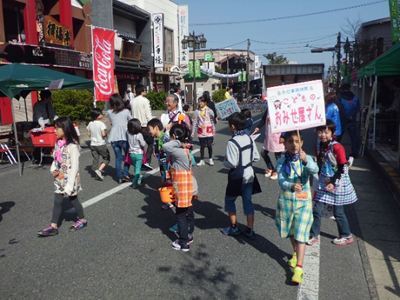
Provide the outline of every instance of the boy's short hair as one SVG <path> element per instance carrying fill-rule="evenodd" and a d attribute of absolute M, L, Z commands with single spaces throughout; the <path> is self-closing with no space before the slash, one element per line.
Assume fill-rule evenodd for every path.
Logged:
<path fill-rule="evenodd" d="M 183 107 L 183 111 L 186 112 L 188 112 L 190 108 L 191 107 L 187 104 L 186 103 Z"/>
<path fill-rule="evenodd" d="M 252 118 L 252 115 L 250 110 L 246 108 L 244 109 L 242 109 L 241 112 L 242 113 L 247 117 L 245 118 Z"/>
<path fill-rule="evenodd" d="M 246 128 L 246 123 L 247 119 L 245 115 L 243 113 L 235 112 L 228 117 L 228 122 L 230 126 L 233 125 L 235 126 L 236 130 L 242 130 Z"/>
<path fill-rule="evenodd" d="M 327 129 L 331 131 L 332 132 L 332 136 L 336 131 L 336 125 L 332 120 L 328 119 L 326 121 L 326 125 L 322 125 L 317 127 L 316 129 L 317 133 L 319 131 L 323 131 Z"/>
<path fill-rule="evenodd" d="M 151 127 L 155 128 L 157 127 L 161 132 L 164 128 L 163 125 L 161 121 L 162 120 L 156 119 L 158 118 L 154 118 L 149 121 L 148 120 L 147 126 L 151 126 Z"/>
<path fill-rule="evenodd" d="M 300 136 L 300 139 L 303 140 L 301 131 L 294 130 L 292 131 L 285 132 L 284 136 L 283 137 L 285 141 L 285 142 L 289 140 L 289 138 L 290 138 L 294 136 Z"/>
<path fill-rule="evenodd" d="M 97 119 L 101 114 L 102 116 L 102 110 L 99 108 L 93 108 L 93 110 L 92 108 L 90 112 L 91 120 L 93 121 L 97 120 Z"/>

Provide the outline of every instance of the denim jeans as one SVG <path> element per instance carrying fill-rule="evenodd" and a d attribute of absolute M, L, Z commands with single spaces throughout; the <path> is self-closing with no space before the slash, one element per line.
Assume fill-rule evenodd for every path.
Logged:
<path fill-rule="evenodd" d="M 340 143 L 346 130 L 348 130 L 350 135 L 351 141 L 351 154 L 355 155 L 353 156 L 358 156 L 359 150 L 358 142 L 357 129 L 356 122 L 344 122 L 341 124 L 342 128 L 342 133 L 341 135 L 337 137 L 337 141 Z"/>
<path fill-rule="evenodd" d="M 253 182 L 242 185 L 242 193 L 241 193 L 243 204 L 243 210 L 245 215 L 254 215 L 254 207 L 252 202 Z M 235 202 L 237 197 L 233 196 L 229 196 L 225 195 L 225 211 L 229 213 L 236 213 L 236 207 Z"/>
<path fill-rule="evenodd" d="M 115 166 L 117 174 L 118 179 L 122 179 L 123 176 L 129 176 L 129 167 L 130 165 L 125 162 L 126 155 L 128 152 L 128 142 L 126 141 L 115 141 L 110 143 L 114 151 L 115 155 L 116 162 Z M 121 164 L 123 160 L 124 162 L 124 166 L 123 175 L 122 172 L 122 168 Z"/>
<path fill-rule="evenodd" d="M 351 233 L 348 221 L 346 215 L 344 211 L 344 205 L 340 206 L 334 205 L 333 208 L 333 213 L 336 220 L 337 225 L 339 234 L 339 237 L 347 237 L 351 235 Z M 316 237 L 320 235 L 321 224 L 322 212 L 324 207 L 324 203 L 317 201 L 314 207 L 313 212 L 314 221 L 310 233 L 310 237 Z"/>

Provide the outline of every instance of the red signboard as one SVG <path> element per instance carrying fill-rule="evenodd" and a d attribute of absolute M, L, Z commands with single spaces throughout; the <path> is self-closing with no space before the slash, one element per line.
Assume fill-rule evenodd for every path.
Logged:
<path fill-rule="evenodd" d="M 95 99 L 99 101 L 108 101 L 110 96 L 114 93 L 114 44 L 115 32 L 110 30 L 106 30 L 98 28 L 93 28 L 92 37 L 93 35 L 93 59 L 95 88 Z"/>

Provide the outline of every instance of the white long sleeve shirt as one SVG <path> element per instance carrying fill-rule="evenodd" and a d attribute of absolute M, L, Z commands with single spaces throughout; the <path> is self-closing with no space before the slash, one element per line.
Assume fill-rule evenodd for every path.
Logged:
<path fill-rule="evenodd" d="M 140 122 L 141 123 L 141 127 L 147 127 L 147 123 L 153 118 L 151 110 L 150 101 L 146 98 L 141 95 L 136 97 L 135 97 L 131 104 L 131 108 L 132 116 L 133 118 L 137 118 Z"/>

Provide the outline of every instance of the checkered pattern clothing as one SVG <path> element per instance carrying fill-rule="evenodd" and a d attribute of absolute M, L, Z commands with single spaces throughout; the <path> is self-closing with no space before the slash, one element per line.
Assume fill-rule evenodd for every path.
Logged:
<path fill-rule="evenodd" d="M 325 189 L 327 185 L 325 182 L 326 176 L 321 173 L 319 177 L 318 188 L 316 196 L 316 200 L 321 202 L 333 205 L 346 205 L 351 204 L 357 201 L 357 196 L 356 194 L 348 173 L 347 166 L 345 166 L 345 171 L 342 175 L 340 181 L 340 186 L 328 193 Z"/>
<path fill-rule="evenodd" d="M 343 168 L 343 172 L 340 177 L 335 183 L 335 189 L 329 193 L 325 189 L 328 184 L 324 181 L 330 179 L 337 171 L 337 167 L 336 158 L 332 156 L 334 154 L 333 147 L 330 147 L 330 150 L 322 153 L 323 157 L 321 157 L 322 164 L 321 169 L 319 176 L 318 187 L 316 195 L 316 200 L 321 202 L 333 205 L 339 205 L 339 206 L 351 204 L 357 201 L 357 196 L 350 180 L 348 172 L 348 168 L 346 163 Z"/>
<path fill-rule="evenodd" d="M 172 180 L 175 191 L 175 203 L 177 207 L 182 208 L 186 208 L 192 206 L 192 198 L 194 190 L 193 185 L 193 179 L 191 170 L 177 170 L 171 167 L 170 171 L 171 173 Z"/>
<path fill-rule="evenodd" d="M 278 199 L 278 203 L 276 212 L 275 221 L 280 237 L 285 238 L 290 236 L 294 236 L 295 240 L 299 242 L 304 242 L 308 241 L 311 227 L 313 222 L 312 205 L 312 199 L 309 179 L 310 175 L 318 172 L 318 168 L 317 165 L 310 156 L 306 156 L 308 162 L 306 166 L 301 166 L 301 162 L 299 161 L 292 162 L 291 172 L 289 176 L 282 166 L 285 162 L 284 156 L 277 161 L 277 168 L 279 183 L 281 187 L 281 191 Z M 303 191 L 308 193 L 308 200 L 296 200 L 296 193 L 291 190 L 291 185 L 294 183 L 303 183 Z"/>

